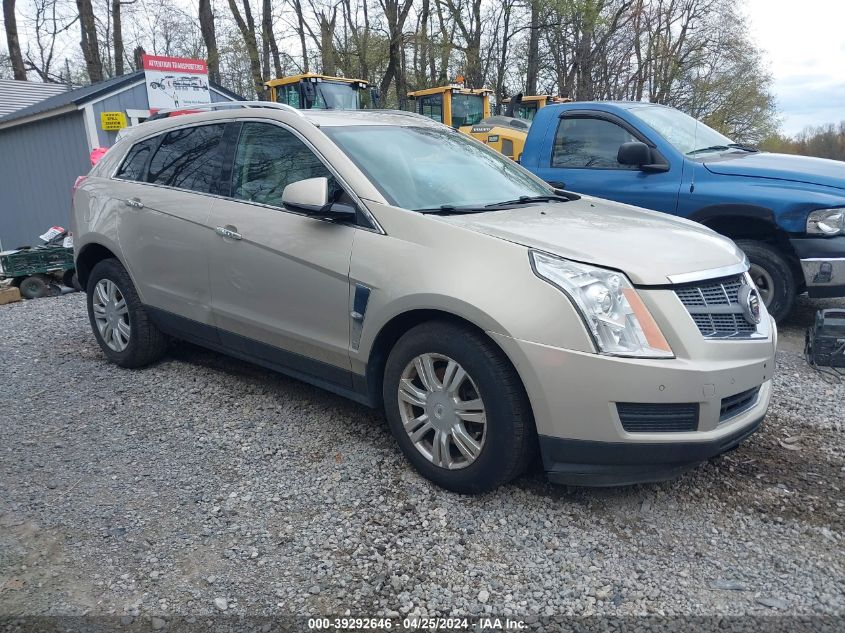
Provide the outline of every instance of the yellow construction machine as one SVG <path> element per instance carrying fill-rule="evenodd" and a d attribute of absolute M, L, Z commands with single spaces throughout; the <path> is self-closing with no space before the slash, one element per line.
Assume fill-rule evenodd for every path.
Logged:
<path fill-rule="evenodd" d="M 490 88 L 475 89 L 464 87 L 463 78 L 458 77 L 455 83 L 411 92 L 407 95 L 412 103 L 413 111 L 445 124 L 473 137 L 512 159 L 517 160 L 521 154 L 530 123 L 512 116 L 491 116 L 490 96 L 494 93 Z"/>
<path fill-rule="evenodd" d="M 532 121 L 538 110 L 541 108 L 554 103 L 563 103 L 573 101 L 567 97 L 560 97 L 546 94 L 548 95 L 536 95 L 522 96 L 518 95 L 513 98 L 504 98 L 501 103 L 508 107 L 513 101 L 515 104 L 512 116 L 525 120 Z"/>
<path fill-rule="evenodd" d="M 378 92 L 366 80 L 330 76 L 312 73 L 306 73 L 272 80 L 265 83 L 265 88 L 269 93 L 269 101 L 288 104 L 298 109 L 328 109 L 351 110 L 361 109 L 368 103 L 372 106 L 378 99 Z"/>

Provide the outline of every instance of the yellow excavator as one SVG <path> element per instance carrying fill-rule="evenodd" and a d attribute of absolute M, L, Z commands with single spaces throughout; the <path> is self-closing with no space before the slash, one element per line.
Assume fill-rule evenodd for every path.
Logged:
<path fill-rule="evenodd" d="M 490 88 L 473 89 L 465 87 L 462 77 L 458 77 L 454 83 L 442 86 L 407 93 L 414 112 L 443 123 L 473 137 L 513 160 L 517 160 L 522 152 L 530 123 L 515 117 L 511 114 L 507 116 L 491 116 L 490 96 L 494 93 Z"/>
<path fill-rule="evenodd" d="M 502 104 L 509 106 L 515 98 L 516 101 L 512 116 L 530 121 L 532 121 L 538 110 L 548 105 L 555 103 L 563 103 L 572 101 L 572 99 L 565 97 L 561 97 L 545 94 L 547 95 L 536 95 L 522 96 L 518 95 L 513 98 L 506 98 L 502 100 Z"/>
<path fill-rule="evenodd" d="M 367 103 L 371 106 L 378 100 L 378 92 L 366 80 L 330 76 L 312 73 L 307 73 L 271 80 L 264 84 L 269 96 L 270 101 L 287 104 L 299 109 L 326 109 L 355 110 L 364 108 Z"/>

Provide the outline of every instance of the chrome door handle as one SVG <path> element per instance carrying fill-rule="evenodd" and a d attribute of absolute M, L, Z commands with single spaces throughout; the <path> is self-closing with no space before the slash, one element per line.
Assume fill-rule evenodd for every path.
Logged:
<path fill-rule="evenodd" d="M 230 225 L 224 226 L 226 227 L 220 226 L 216 227 L 215 232 L 225 238 L 236 240 L 242 240 L 242 235 L 238 233 L 236 227 Z"/>
<path fill-rule="evenodd" d="M 144 206 L 143 202 L 141 202 L 141 200 L 137 198 L 131 198 L 126 200 L 125 199 L 125 204 L 128 206 L 136 208 L 143 208 Z"/>

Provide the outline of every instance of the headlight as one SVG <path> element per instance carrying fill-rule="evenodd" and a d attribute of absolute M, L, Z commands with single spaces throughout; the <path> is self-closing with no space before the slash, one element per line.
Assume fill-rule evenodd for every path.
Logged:
<path fill-rule="evenodd" d="M 618 356 L 664 358 L 673 358 L 672 350 L 639 295 L 624 275 L 618 272 L 574 262 L 531 250 L 530 254 L 535 273 L 567 294 L 581 313 L 594 338 L 600 353 Z"/>
<path fill-rule="evenodd" d="M 806 225 L 806 230 L 808 234 L 830 235 L 836 235 L 845 232 L 845 208 L 836 208 L 814 211 L 809 214 Z"/>

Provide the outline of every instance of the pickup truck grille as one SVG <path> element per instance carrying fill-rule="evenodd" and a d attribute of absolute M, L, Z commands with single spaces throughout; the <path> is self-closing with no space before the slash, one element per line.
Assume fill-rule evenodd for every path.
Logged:
<path fill-rule="evenodd" d="M 676 287 L 675 292 L 687 310 L 703 336 L 707 338 L 751 338 L 756 332 L 758 327 L 746 320 L 738 298 L 740 289 L 743 283 L 743 274 L 722 279 L 703 281 Z"/>

